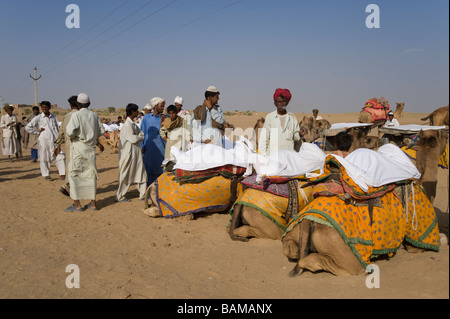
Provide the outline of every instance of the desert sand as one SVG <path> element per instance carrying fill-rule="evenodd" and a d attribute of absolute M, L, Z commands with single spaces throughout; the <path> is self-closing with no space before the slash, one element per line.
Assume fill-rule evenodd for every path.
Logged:
<path fill-rule="evenodd" d="M 52 181 L 45 180 L 40 174 L 39 163 L 31 163 L 29 149 L 24 149 L 24 161 L 11 163 L 3 155 L 0 160 L 0 298 L 75 299 L 95 298 L 99 299 L 152 298 L 173 299 L 268 299 L 355 298 L 361 299 L 382 298 L 394 299 L 407 298 L 449 298 L 449 245 L 442 245 L 439 251 L 410 254 L 401 248 L 393 258 L 374 261 L 380 270 L 380 288 L 366 288 L 366 275 L 338 277 L 326 272 L 316 273 L 306 272 L 299 277 L 291 278 L 287 275 L 294 265 L 282 254 L 281 241 L 254 239 L 246 243 L 232 241 L 226 230 L 230 217 L 228 213 L 200 215 L 194 220 L 183 218 L 169 219 L 159 218 L 153 219 L 143 214 L 144 203 L 138 199 L 138 193 L 133 185 L 129 190 L 129 203 L 115 203 L 114 198 L 118 183 L 118 155 L 106 148 L 103 153 L 98 152 L 97 163 L 99 171 L 98 190 L 98 211 L 88 210 L 80 213 L 70 213 L 63 211 L 73 202 L 58 191 L 62 183 L 53 164 L 51 171 Z M 439 218 L 440 231 L 448 235 L 448 186 L 449 170 L 439 169 L 437 196 L 434 205 Z M 228 116 L 226 120 L 238 127 L 253 127 L 256 119 L 268 113 L 254 113 L 250 115 Z M 68 289 L 66 279 L 73 273 L 65 271 L 68 265 L 78 265 L 81 288 Z M 345 122 L 357 122 L 357 113 L 341 114 L 320 114 L 332 123 Z M 399 120 L 401 124 L 425 124 L 419 120 L 429 113 L 405 113 Z M 296 114 L 300 120 L 305 114 Z"/>

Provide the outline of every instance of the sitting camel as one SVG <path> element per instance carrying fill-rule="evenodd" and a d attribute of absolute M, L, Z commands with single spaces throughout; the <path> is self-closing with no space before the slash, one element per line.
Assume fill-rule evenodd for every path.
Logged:
<path fill-rule="evenodd" d="M 352 180 L 342 165 L 329 155 L 323 175 L 309 181 L 312 183 L 315 200 L 306 207 L 296 216 L 292 218 L 282 238 L 283 252 L 289 259 L 297 260 L 297 264 L 289 275 L 293 277 L 299 275 L 305 270 L 314 272 L 322 270 L 338 275 L 353 275 L 362 274 L 374 258 L 384 254 L 394 254 L 403 244 L 408 252 L 419 252 L 425 249 L 439 251 L 439 232 L 434 209 L 419 185 L 414 185 L 408 180 L 378 187 L 369 188 L 368 192 L 363 192 Z"/>

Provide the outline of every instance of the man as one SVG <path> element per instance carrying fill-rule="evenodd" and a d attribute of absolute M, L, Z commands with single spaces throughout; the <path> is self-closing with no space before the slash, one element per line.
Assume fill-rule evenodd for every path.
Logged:
<path fill-rule="evenodd" d="M 37 162 L 38 158 L 38 139 L 39 135 L 33 134 L 29 134 L 27 131 L 28 137 L 28 145 L 30 145 L 32 162 Z M 31 118 L 28 119 L 28 123 L 35 117 L 41 114 L 38 106 L 33 106 L 32 110 L 33 114 L 32 114 Z"/>
<path fill-rule="evenodd" d="M 51 181 L 50 174 L 50 164 L 54 163 L 58 170 L 61 179 L 65 179 L 65 153 L 61 151 L 57 156 L 54 152 L 54 144 L 58 136 L 59 128 L 58 120 L 55 115 L 50 113 L 51 105 L 49 101 L 42 101 L 40 104 L 42 113 L 40 115 L 36 116 L 26 125 L 25 129 L 28 133 L 38 135 L 38 149 L 41 173 L 44 178 Z"/>
<path fill-rule="evenodd" d="M 2 129 L 2 151 L 3 155 L 8 156 L 9 160 L 12 161 L 14 160 L 10 157 L 15 154 L 17 162 L 19 161 L 20 145 L 17 134 L 16 126 L 18 122 L 15 114 L 13 114 L 14 107 L 9 105 L 4 107 L 6 114 L 1 117 L 0 126 Z"/>
<path fill-rule="evenodd" d="M 274 103 L 276 110 L 266 116 L 264 125 L 261 130 L 261 134 L 259 140 L 258 150 L 260 154 L 268 156 L 280 150 L 294 150 L 294 142 L 300 141 L 300 130 L 298 121 L 294 114 L 287 112 L 287 107 L 292 97 L 291 92 L 287 89 L 277 88 L 273 96 Z"/>
<path fill-rule="evenodd" d="M 393 111 L 389 111 L 388 115 L 388 119 L 384 125 L 384 127 L 395 127 L 400 126 L 400 125 L 397 119 L 394 119 L 394 113 Z"/>
<path fill-rule="evenodd" d="M 195 142 L 208 144 L 209 143 L 223 147 L 223 136 L 225 129 L 225 117 L 222 110 L 218 104 L 220 92 L 218 90 L 215 86 L 209 86 L 205 92 L 205 98 L 203 104 L 194 109 L 194 116 L 192 122 L 193 138 Z"/>
<path fill-rule="evenodd" d="M 87 109 L 90 105 L 90 100 L 88 95 L 84 93 L 80 93 L 77 97 L 77 103 L 80 110 L 73 113 L 69 122 L 66 128 L 66 135 L 71 141 L 70 159 L 68 172 L 69 176 L 70 190 L 70 196 L 74 201 L 73 205 L 65 210 L 69 212 L 78 211 L 82 211 L 89 208 L 97 211 L 96 202 L 96 193 L 98 173 L 96 163 L 96 158 L 95 147 L 98 143 L 101 152 L 105 149 L 98 142 L 99 137 L 105 133 L 99 115 Z M 89 199 L 90 203 L 82 208 L 80 201 L 82 199 Z"/>
<path fill-rule="evenodd" d="M 152 107 L 151 103 L 147 103 L 144 108 L 144 113 L 147 114 L 151 113 L 153 110 L 153 105 Z"/>
<path fill-rule="evenodd" d="M 165 99 L 158 97 L 154 97 L 150 102 L 153 108 L 153 112 L 145 115 L 141 123 L 140 127 L 144 134 L 144 139 L 141 143 L 145 168 L 147 175 L 147 186 L 153 183 L 163 172 L 162 163 L 164 160 L 165 147 L 166 143 L 159 134 L 161 124 L 166 117 L 163 113 L 165 106 Z"/>
<path fill-rule="evenodd" d="M 65 153 L 68 155 L 66 156 L 70 161 L 70 152 L 71 144 L 70 140 L 66 135 L 66 127 L 69 122 L 72 115 L 79 110 L 77 102 L 77 96 L 71 96 L 68 100 L 71 110 L 69 113 L 65 114 L 62 122 L 60 126 L 58 137 L 55 142 L 54 154 L 57 155 L 60 153 L 62 144 L 65 143 Z M 66 170 L 66 176 L 65 181 L 59 191 L 66 196 L 70 196 L 70 186 L 67 169 Z M 66 167 L 68 168 L 68 164 Z"/>
<path fill-rule="evenodd" d="M 183 118 L 186 122 L 190 124 L 192 120 L 192 116 L 189 111 L 185 110 L 182 109 L 184 101 L 182 97 L 178 96 L 177 96 L 174 101 L 174 104 L 177 109 L 178 114 L 177 115 Z"/>
<path fill-rule="evenodd" d="M 177 109 L 178 113 L 177 115 L 182 118 L 183 118 L 186 129 L 189 131 L 190 139 L 188 146 L 189 150 L 192 145 L 192 141 L 193 143 L 192 136 L 192 125 L 191 127 L 192 121 L 192 117 L 191 113 L 187 110 L 183 109 L 184 100 L 181 96 L 177 96 L 174 101 L 174 104 Z"/>
<path fill-rule="evenodd" d="M 313 111 L 312 109 L 313 115 L 315 119 L 316 120 L 320 120 L 324 119 L 322 117 L 318 115 L 319 111 L 318 109 L 313 109 Z"/>
<path fill-rule="evenodd" d="M 189 128 L 186 121 L 180 116 L 178 116 L 178 108 L 174 105 L 170 105 L 167 109 L 168 118 L 165 119 L 162 124 L 160 130 L 160 134 L 166 143 L 165 154 L 165 159 L 173 159 L 170 153 L 171 147 L 175 146 L 184 152 L 188 150 L 189 143 L 191 139 Z"/>
<path fill-rule="evenodd" d="M 138 114 L 138 106 L 135 104 L 128 104 L 126 108 L 126 113 L 127 117 L 120 133 L 119 156 L 119 184 L 115 200 L 118 202 L 129 202 L 130 200 L 124 197 L 132 183 L 136 183 L 140 195 L 140 199 L 143 200 L 145 196 L 146 189 L 147 175 L 144 166 L 140 144 L 144 139 L 144 133 L 139 128 L 134 121 Z"/>

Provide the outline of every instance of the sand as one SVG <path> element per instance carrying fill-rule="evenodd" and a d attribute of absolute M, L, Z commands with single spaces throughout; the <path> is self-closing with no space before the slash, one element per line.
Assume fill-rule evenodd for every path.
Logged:
<path fill-rule="evenodd" d="M 287 275 L 294 266 L 282 253 L 281 241 L 254 239 L 246 243 L 232 241 L 226 231 L 229 214 L 200 215 L 196 220 L 151 218 L 143 214 L 143 202 L 138 200 L 138 193 L 133 185 L 129 192 L 130 203 L 114 203 L 114 197 L 117 189 L 118 157 L 107 148 L 103 153 L 98 152 L 97 161 L 99 170 L 98 191 L 98 211 L 87 211 L 80 213 L 68 213 L 63 210 L 73 202 L 58 191 L 62 183 L 53 164 L 51 171 L 52 181 L 45 180 L 40 174 L 39 163 L 31 163 L 29 149 L 24 151 L 24 161 L 11 163 L 3 156 L 0 160 L 0 298 L 77 299 L 91 298 L 102 299 L 146 298 L 181 299 L 275 299 L 345 298 L 449 298 L 449 245 L 443 245 L 439 251 L 411 254 L 401 248 L 393 258 L 375 261 L 380 270 L 380 287 L 369 289 L 366 285 L 367 275 L 338 277 L 325 272 L 317 273 L 306 272 L 299 277 L 291 278 Z M 437 196 L 435 202 L 441 232 L 448 234 L 448 170 L 439 169 Z M 253 115 L 228 116 L 226 120 L 238 127 L 252 127 L 257 118 L 267 113 L 253 113 Z M 357 113 L 343 114 L 320 114 L 331 122 L 357 122 Z M 399 119 L 401 124 L 423 124 L 420 120 L 426 113 L 406 113 Z M 80 288 L 67 288 L 66 279 L 74 275 L 68 265 L 75 265 L 79 270 Z M 300 120 L 303 114 L 297 114 Z"/>

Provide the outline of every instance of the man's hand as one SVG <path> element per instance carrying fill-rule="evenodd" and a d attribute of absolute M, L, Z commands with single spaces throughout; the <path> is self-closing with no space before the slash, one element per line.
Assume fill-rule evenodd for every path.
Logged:
<path fill-rule="evenodd" d="M 211 102 L 207 99 L 204 100 L 204 104 L 209 110 L 213 107 L 212 106 Z"/>
<path fill-rule="evenodd" d="M 54 150 L 54 155 L 57 156 L 58 156 L 61 150 L 61 148 L 60 147 L 56 147 Z"/>
<path fill-rule="evenodd" d="M 100 151 L 103 152 L 104 151 L 104 147 L 100 142 L 98 145 Z"/>

